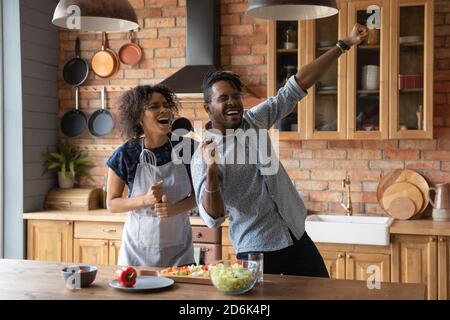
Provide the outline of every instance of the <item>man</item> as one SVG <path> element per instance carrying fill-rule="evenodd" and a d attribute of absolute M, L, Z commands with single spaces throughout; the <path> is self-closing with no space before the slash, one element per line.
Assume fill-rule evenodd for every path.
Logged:
<path fill-rule="evenodd" d="M 312 86 L 342 54 L 353 46 L 361 43 L 368 36 L 368 28 L 357 24 L 347 39 L 338 42 L 334 48 L 304 67 L 281 88 L 276 97 L 272 97 L 248 111 L 244 112 L 241 96 L 242 84 L 237 75 L 230 72 L 219 71 L 207 76 L 204 83 L 205 108 L 211 120 L 206 134 L 207 138 L 194 156 L 191 168 L 196 199 L 201 216 L 209 227 L 216 228 L 228 217 L 230 222 L 230 238 L 237 253 L 238 259 L 246 259 L 249 253 L 264 252 L 264 273 L 324 277 L 328 277 L 328 273 L 319 252 L 305 231 L 306 210 L 303 202 L 282 165 L 276 160 L 276 172 L 270 172 L 261 156 L 261 148 L 267 147 L 272 150 L 270 140 L 260 136 L 255 141 L 265 143 L 256 145 L 246 139 L 245 133 L 250 131 L 259 132 L 264 129 L 268 138 L 268 131 L 276 122 L 290 114 L 300 100 L 306 96 L 306 90 Z M 235 152 L 240 147 L 247 162 L 243 163 L 235 160 L 243 155 Z M 256 162 L 247 161 L 256 150 Z M 224 149 L 221 154 L 219 148 Z"/>

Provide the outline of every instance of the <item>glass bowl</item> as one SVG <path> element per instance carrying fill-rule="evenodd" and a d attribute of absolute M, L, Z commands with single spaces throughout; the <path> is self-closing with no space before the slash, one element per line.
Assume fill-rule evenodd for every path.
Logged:
<path fill-rule="evenodd" d="M 210 277 L 213 284 L 217 289 L 226 294 L 242 294 L 252 289 L 257 281 L 258 277 L 259 264 L 257 261 L 237 260 L 222 260 L 215 265 L 210 267 Z"/>

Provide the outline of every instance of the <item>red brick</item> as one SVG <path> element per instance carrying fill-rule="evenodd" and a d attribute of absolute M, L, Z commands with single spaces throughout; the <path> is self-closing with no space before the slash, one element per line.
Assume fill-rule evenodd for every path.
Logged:
<path fill-rule="evenodd" d="M 379 181 L 381 175 L 381 171 L 379 170 L 360 170 L 356 171 L 350 172 L 350 176 L 352 180 L 359 181 Z"/>
<path fill-rule="evenodd" d="M 381 151 L 379 150 L 348 150 L 348 158 L 351 159 L 381 159 Z"/>
<path fill-rule="evenodd" d="M 441 150 L 450 150 L 450 139 L 442 139 L 438 141 L 438 149 Z"/>
<path fill-rule="evenodd" d="M 363 148 L 366 149 L 386 149 L 390 148 L 391 149 L 398 148 L 398 140 L 372 140 L 370 141 L 363 141 Z"/>
<path fill-rule="evenodd" d="M 143 48 L 153 49 L 156 48 L 168 48 L 170 45 L 170 39 L 168 38 L 162 38 L 157 39 L 149 39 L 141 40 L 140 42 L 140 46 Z"/>
<path fill-rule="evenodd" d="M 264 56 L 260 55 L 255 55 L 257 56 L 232 56 L 231 59 L 231 63 L 234 65 L 253 65 L 262 64 L 264 61 Z"/>
<path fill-rule="evenodd" d="M 449 160 L 450 158 L 450 151 L 424 151 L 424 159 L 429 160 Z"/>
<path fill-rule="evenodd" d="M 362 182 L 362 190 L 360 191 L 369 192 L 376 192 L 378 188 L 378 182 Z"/>
<path fill-rule="evenodd" d="M 249 46 L 245 46 L 239 45 L 241 46 L 223 46 L 221 49 L 221 54 L 224 55 L 250 55 L 251 51 L 250 47 Z"/>
<path fill-rule="evenodd" d="M 174 37 L 170 39 L 171 45 L 169 45 L 173 48 L 181 47 L 184 48 L 186 47 L 186 37 Z"/>
<path fill-rule="evenodd" d="M 237 35 L 242 36 L 247 35 L 251 35 L 255 32 L 252 25 L 227 25 L 222 27 L 222 35 Z"/>
<path fill-rule="evenodd" d="M 328 184 L 328 189 L 330 190 L 341 191 L 341 192 L 346 190 L 343 186 L 342 181 L 330 181 Z M 361 192 L 362 190 L 362 184 L 361 182 L 353 181 L 351 183 L 351 190 L 355 192 Z"/>
<path fill-rule="evenodd" d="M 180 68 L 185 66 L 186 64 L 186 58 L 182 57 L 184 58 L 174 58 L 170 60 L 170 64 L 172 68 Z"/>
<path fill-rule="evenodd" d="M 186 8 L 184 7 L 163 7 L 162 10 L 163 16 L 168 17 L 176 17 L 185 16 L 186 14 Z"/>
<path fill-rule="evenodd" d="M 157 78 L 167 78 L 169 77 L 179 70 L 178 68 L 164 68 L 162 69 L 155 69 L 155 75 L 153 75 Z"/>
<path fill-rule="evenodd" d="M 435 127 L 434 130 L 434 136 L 438 138 L 446 138 L 450 137 L 450 128 Z"/>
<path fill-rule="evenodd" d="M 425 175 L 426 178 L 434 184 L 438 183 L 442 183 L 449 182 L 450 180 L 450 172 L 438 171 L 428 171 Z"/>
<path fill-rule="evenodd" d="M 170 60 L 168 59 L 146 59 L 142 64 L 142 68 L 166 68 L 170 67 Z"/>
<path fill-rule="evenodd" d="M 158 32 L 159 38 L 169 37 L 169 38 L 182 36 L 186 36 L 186 28 L 180 28 L 176 27 L 178 28 L 164 28 L 158 29 Z"/>
<path fill-rule="evenodd" d="M 153 70 L 149 69 L 138 70 L 134 69 L 132 70 L 125 70 L 125 76 L 127 79 L 131 79 L 152 78 L 154 75 Z"/>
<path fill-rule="evenodd" d="M 327 141 L 321 141 L 305 140 L 307 141 L 303 141 L 302 146 L 305 149 L 326 149 L 327 147 Z"/>
<path fill-rule="evenodd" d="M 302 160 L 300 163 L 300 168 L 307 169 L 332 169 L 334 165 L 332 160 L 318 160 L 314 159 L 316 160 Z"/>
<path fill-rule="evenodd" d="M 292 158 L 292 150 L 288 150 L 290 149 L 286 150 L 280 150 L 278 154 L 278 155 L 280 158 L 284 158 L 288 159 Z"/>
<path fill-rule="evenodd" d="M 298 150 L 294 150 L 293 153 L 293 158 L 298 159 L 312 159 L 312 150 L 302 149 Z"/>
<path fill-rule="evenodd" d="M 391 150 L 384 150 L 384 159 L 387 160 L 399 159 L 406 160 L 416 160 L 420 158 L 420 151 L 418 150 L 395 150 L 389 149 Z"/>
<path fill-rule="evenodd" d="M 311 175 L 311 179 L 316 180 L 326 180 L 330 181 L 335 180 L 340 180 L 344 179 L 346 172 L 345 170 L 312 170 Z"/>
<path fill-rule="evenodd" d="M 313 150 L 313 157 L 319 159 L 345 159 L 347 154 L 345 150 Z"/>
<path fill-rule="evenodd" d="M 305 190 L 318 191 L 322 191 L 327 190 L 328 184 L 328 182 L 320 181 L 303 181 L 301 180 L 296 182 L 295 184 L 297 188 Z"/>
<path fill-rule="evenodd" d="M 281 161 L 284 167 L 287 168 L 299 168 L 299 162 L 298 160 L 288 159 L 281 159 Z"/>
<path fill-rule="evenodd" d="M 146 0 L 146 6 L 149 7 L 155 6 L 156 7 L 162 7 L 173 6 L 177 5 L 177 0 Z"/>
<path fill-rule="evenodd" d="M 372 204 L 366 204 L 365 207 L 365 212 L 368 214 L 385 214 L 384 210 L 381 207 L 378 203 L 374 203 Z"/>
<path fill-rule="evenodd" d="M 373 169 L 403 169 L 404 167 L 404 161 L 392 161 L 380 160 L 376 160 L 374 161 L 370 161 L 370 168 Z"/>
<path fill-rule="evenodd" d="M 340 198 L 336 201 L 334 201 L 329 204 L 330 206 L 329 211 L 333 213 L 334 214 L 344 214 L 345 212 L 344 208 L 340 205 L 341 198 Z M 357 202 L 353 203 L 353 210 L 354 214 L 359 214 L 364 213 L 364 205 L 361 203 L 355 203 Z"/>
<path fill-rule="evenodd" d="M 182 48 L 170 48 L 166 49 L 156 49 L 155 52 L 155 57 L 162 58 L 169 57 L 167 58 L 180 57 L 184 57 L 185 55 L 185 50 Z"/>
<path fill-rule="evenodd" d="M 175 27 L 175 18 L 154 18 L 150 19 L 146 19 L 145 22 L 146 27 L 155 28 L 174 27 Z"/>
<path fill-rule="evenodd" d="M 442 169 L 444 171 L 450 171 L 450 161 L 446 161 L 442 162 L 441 170 Z"/>
<path fill-rule="evenodd" d="M 328 203 L 324 202 L 311 202 L 309 201 L 304 203 L 308 211 L 315 213 L 328 212 Z"/>
<path fill-rule="evenodd" d="M 240 23 L 240 16 L 238 15 L 232 15 L 228 14 L 226 15 L 221 15 L 220 19 L 222 25 L 239 25 Z"/>
<path fill-rule="evenodd" d="M 439 170 L 441 163 L 438 161 L 429 161 L 421 160 L 419 161 L 406 161 L 405 164 L 405 168 L 416 170 Z"/>
<path fill-rule="evenodd" d="M 308 170 L 289 169 L 287 171 L 290 178 L 295 180 L 299 179 L 304 180 L 310 179 L 310 171 Z"/>
<path fill-rule="evenodd" d="M 341 148 L 349 149 L 350 148 L 362 148 L 362 142 L 360 141 L 343 140 L 341 141 L 330 141 L 330 149 Z"/>
<path fill-rule="evenodd" d="M 250 36 L 244 37 L 240 36 L 235 38 L 235 43 L 238 44 L 246 44 L 250 45 L 261 44 L 267 44 L 267 36 L 266 34 L 258 33 Z"/>
<path fill-rule="evenodd" d="M 337 160 L 336 159 L 335 164 L 336 169 L 368 169 L 368 161 L 366 160 Z"/>
<path fill-rule="evenodd" d="M 252 53 L 255 54 L 267 54 L 267 46 L 265 45 L 253 45 L 252 48 Z"/>
<path fill-rule="evenodd" d="M 238 4 L 231 4 L 227 5 L 226 10 L 224 13 L 245 13 L 248 7 L 248 4 L 246 3 L 240 3 Z"/>
<path fill-rule="evenodd" d="M 139 30 L 138 39 L 152 38 L 152 39 L 156 38 L 158 34 L 157 29 L 153 28 L 151 29 L 144 29 L 140 31 Z"/>
<path fill-rule="evenodd" d="M 338 192 L 320 192 L 312 191 L 314 192 L 310 192 L 309 195 L 310 201 L 318 201 L 316 202 L 325 201 L 333 202 L 336 201 L 340 201 L 341 197 L 342 197 L 342 193 Z"/>

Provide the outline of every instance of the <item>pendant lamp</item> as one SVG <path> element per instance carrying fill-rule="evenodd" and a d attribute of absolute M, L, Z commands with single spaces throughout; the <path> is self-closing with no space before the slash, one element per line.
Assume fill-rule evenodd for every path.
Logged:
<path fill-rule="evenodd" d="M 250 0 L 247 12 L 247 14 L 256 18 L 284 21 L 295 20 L 308 20 L 322 18 L 334 15 L 338 13 L 337 5 L 335 0 Z"/>
<path fill-rule="evenodd" d="M 139 28 L 137 16 L 129 1 L 125 0 L 60 0 L 55 10 L 53 19 L 52 21 L 54 25 L 64 28 L 88 32 L 126 32 L 131 30 L 135 30 Z"/>

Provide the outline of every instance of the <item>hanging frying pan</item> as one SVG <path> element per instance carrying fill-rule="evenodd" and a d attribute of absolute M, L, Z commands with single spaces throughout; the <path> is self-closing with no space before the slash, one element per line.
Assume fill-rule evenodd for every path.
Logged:
<path fill-rule="evenodd" d="M 187 132 L 194 131 L 191 121 L 184 117 L 180 117 L 180 118 L 175 119 L 172 124 L 172 132 L 174 132 L 179 129 L 187 131 Z"/>
<path fill-rule="evenodd" d="M 65 65 L 63 71 L 63 77 L 66 83 L 73 86 L 79 86 L 85 82 L 88 76 L 89 72 L 89 64 L 86 60 L 81 58 L 80 40 L 77 36 L 75 47 L 75 57 L 68 61 Z"/>
<path fill-rule="evenodd" d="M 82 134 L 85 130 L 87 126 L 87 118 L 85 114 L 79 109 L 79 89 L 77 86 L 76 91 L 76 104 L 75 109 L 66 113 L 63 117 L 61 121 L 61 128 L 64 135 L 70 138 L 76 137 Z"/>
<path fill-rule="evenodd" d="M 92 59 L 91 65 L 93 70 L 96 75 L 102 78 L 106 78 L 110 77 L 116 73 L 119 67 L 119 60 L 116 54 L 112 50 L 107 47 L 107 36 L 104 31 L 102 34 L 102 46 L 101 50 L 95 53 Z"/>
<path fill-rule="evenodd" d="M 142 57 L 143 56 L 141 47 L 133 41 L 134 35 L 133 31 L 130 31 L 129 34 L 130 42 L 122 46 L 119 51 L 118 55 L 120 60 L 123 64 L 130 65 L 132 66 L 137 64 L 141 61 Z"/>
<path fill-rule="evenodd" d="M 113 116 L 105 107 L 105 88 L 103 88 L 101 92 L 102 108 L 98 110 L 90 117 L 88 127 L 89 125 L 89 130 L 92 135 L 98 137 L 102 137 L 108 135 L 113 130 L 114 124 L 114 120 Z"/>

